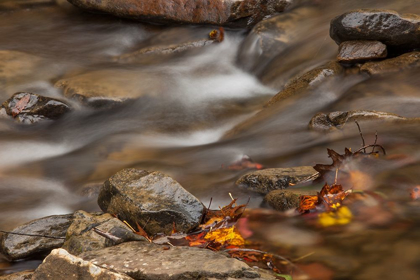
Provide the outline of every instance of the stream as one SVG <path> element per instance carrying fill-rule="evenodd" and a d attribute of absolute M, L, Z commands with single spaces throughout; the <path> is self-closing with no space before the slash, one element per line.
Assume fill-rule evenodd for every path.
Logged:
<path fill-rule="evenodd" d="M 0 230 L 10 230 L 23 223 L 43 216 L 70 213 L 76 210 L 100 211 L 96 201 L 98 188 L 107 178 L 126 167 L 160 171 L 171 176 L 206 205 L 211 201 L 215 207 L 226 205 L 231 201 L 230 194 L 244 204 L 250 198 L 248 208 L 260 208 L 264 196 L 235 185 L 235 181 L 250 170 L 231 171 L 222 168 L 246 155 L 269 168 L 289 167 L 330 163 L 327 147 L 343 154 L 345 146 L 356 151 L 363 145 L 356 125 L 349 123 L 341 130 L 321 134 L 307 129 L 309 121 L 318 112 L 361 110 L 374 110 L 392 113 L 409 118 L 420 118 L 420 68 L 384 77 L 351 74 L 320 87 L 309 95 L 293 97 L 261 111 L 264 105 L 282 88 L 289 79 L 336 58 L 338 46 L 329 36 L 329 23 L 332 18 L 352 9 L 369 7 L 395 10 L 401 13 L 420 13 L 420 1 L 382 0 L 340 1 L 320 1 L 325 5 L 304 22 L 285 52 L 273 52 L 263 58 L 256 53 L 252 42 L 243 43 L 247 35 L 246 29 L 226 29 L 224 41 L 173 55 L 152 56 L 133 63 L 118 62 L 114 58 L 141 48 L 207 38 L 212 26 L 169 26 L 151 25 L 104 15 L 84 13 L 63 1 L 28 8 L 0 10 L 0 50 L 11 50 L 28 54 L 12 70 L 20 75 L 2 80 L 3 74 L 0 70 L 0 100 L 4 101 L 17 92 L 25 91 L 63 100 L 73 107 L 73 111 L 57 121 L 26 125 L 0 118 Z M 409 189 L 420 184 L 420 123 L 385 123 L 379 124 L 360 123 L 366 143 L 374 143 L 376 131 L 379 144 L 383 146 L 388 154 L 406 159 L 396 162 L 384 162 L 379 166 L 366 171 L 372 179 L 363 190 L 373 190 L 379 186 L 392 185 L 395 202 L 409 203 Z M 77 86 L 82 87 L 92 83 L 93 90 L 118 91 L 121 96 L 132 97 L 131 101 L 98 108 L 85 105 L 63 95 L 64 89 L 53 86 L 59 81 L 74 76 L 82 77 Z M 0 275 L 36 267 L 41 261 L 33 260 L 11 263 L 0 260 Z M 322 232 L 286 231 L 277 237 L 308 240 Z M 261 241 L 268 241 L 274 250 L 279 249 L 268 231 L 257 233 Z M 257 227 L 281 228 L 281 223 L 261 218 Z M 362 251 L 349 254 L 349 259 L 363 257 Z M 368 273 L 357 279 L 371 279 Z M 376 253 L 382 254 L 379 244 L 377 248 Z M 401 231 L 408 234 L 408 226 Z M 413 279 L 409 275 L 401 279 Z"/>

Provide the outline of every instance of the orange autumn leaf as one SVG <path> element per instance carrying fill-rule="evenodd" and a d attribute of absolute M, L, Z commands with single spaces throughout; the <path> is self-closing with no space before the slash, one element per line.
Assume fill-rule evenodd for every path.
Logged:
<path fill-rule="evenodd" d="M 317 208 L 317 206 L 325 206 L 326 210 L 335 209 L 341 206 L 342 202 L 351 191 L 344 191 L 341 185 L 335 184 L 330 186 L 326 183 L 321 190 L 317 195 L 304 195 L 300 197 L 300 203 L 298 209 L 299 212 L 303 213 Z"/>
<path fill-rule="evenodd" d="M 221 244 L 223 246 L 234 246 L 239 247 L 244 245 L 245 241 L 241 235 L 239 233 L 234 227 L 229 227 L 231 228 L 223 228 L 212 231 L 207 233 L 204 238 L 207 240 L 212 242 Z"/>
<path fill-rule="evenodd" d="M 206 232 L 201 232 L 201 233 L 193 235 L 189 235 L 184 238 L 189 242 L 189 246 L 192 247 L 206 247 L 207 242 L 204 238 L 204 237 L 206 234 Z"/>
<path fill-rule="evenodd" d="M 420 199 L 420 186 L 417 186 L 415 187 L 411 190 L 410 195 L 411 199 L 414 200 Z"/>

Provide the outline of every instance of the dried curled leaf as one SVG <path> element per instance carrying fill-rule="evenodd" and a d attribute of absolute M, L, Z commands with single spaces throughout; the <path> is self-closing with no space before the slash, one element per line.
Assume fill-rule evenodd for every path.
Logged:
<path fill-rule="evenodd" d="M 304 195 L 300 197 L 300 201 L 298 209 L 299 212 L 304 213 L 314 209 L 321 208 L 326 211 L 337 209 L 340 207 L 342 202 L 351 191 L 344 191 L 341 185 L 335 184 L 330 186 L 326 183 L 321 190 L 317 195 Z"/>

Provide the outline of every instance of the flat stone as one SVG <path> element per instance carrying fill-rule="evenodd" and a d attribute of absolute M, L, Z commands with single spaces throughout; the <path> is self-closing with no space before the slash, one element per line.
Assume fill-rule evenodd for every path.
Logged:
<path fill-rule="evenodd" d="M 156 171 L 152 172 L 143 170 L 133 169 L 124 169 L 115 174 L 106 181 L 99 194 L 98 203 L 101 209 L 105 212 L 117 214 L 121 220 L 125 220 L 134 226 L 137 223 L 145 228 L 148 233 L 152 235 L 159 233 L 164 233 L 168 234 L 172 231 L 174 222 L 178 231 L 186 233 L 199 225 L 204 209 L 203 204 L 195 197 L 184 189 L 180 184 L 170 177 L 162 173 Z"/>
<path fill-rule="evenodd" d="M 66 235 L 67 239 L 62 248 L 74 255 L 78 255 L 83 252 L 100 249 L 127 241 L 145 241 L 145 238 L 136 234 L 121 221 L 109 214 L 91 214 L 81 210 L 74 212 L 74 218 L 73 222 L 68 229 Z M 104 232 L 110 233 L 119 239 L 117 241 L 113 241 L 95 232 L 94 228 L 98 229 Z"/>
<path fill-rule="evenodd" d="M 337 57 L 338 61 L 346 63 L 353 63 L 385 58 L 387 55 L 387 50 L 386 45 L 378 41 L 363 41 L 357 40 L 359 41 L 346 41 L 340 44 L 339 53 Z"/>
<path fill-rule="evenodd" d="M 22 272 L 17 272 L 15 273 L 2 276 L 0 276 L 0 280 L 31 280 L 33 275 L 34 271 L 20 271 Z"/>
<path fill-rule="evenodd" d="M 420 16 L 411 14 L 407 15 L 399 15 L 396 11 L 386 10 L 362 9 L 345 13 L 335 18 L 331 21 L 330 32 L 330 36 L 338 45 L 344 41 L 359 40 L 371 40 L 380 41 L 390 47 L 401 49 L 411 49 L 420 47 Z"/>
<path fill-rule="evenodd" d="M 314 176 L 317 172 L 310 166 L 302 166 L 300 167 L 282 168 L 278 168 L 266 169 L 252 172 L 244 175 L 236 181 L 236 185 L 241 186 L 256 192 L 266 194 L 274 190 L 283 189 L 287 188 L 292 184 L 296 184 L 306 179 L 311 176 Z"/>
<path fill-rule="evenodd" d="M 187 24 L 204 24 L 234 26 L 252 26 L 265 17 L 277 13 L 284 11 L 292 2 L 292 0 L 215 0 L 211 1 L 203 0 L 181 0 L 177 1 L 155 0 L 146 0 L 142 1 L 134 0 L 104 0 L 100 1 L 94 0 L 67 0 L 71 3 L 79 7 L 90 11 L 103 12 L 111 14 L 116 16 L 149 22 L 162 23 L 166 24 L 170 23 Z"/>
<path fill-rule="evenodd" d="M 30 234 L 39 236 L 32 236 L 12 234 L 4 234 L 1 239 L 0 250 L 7 259 L 12 260 L 24 259 L 50 253 L 49 252 L 53 249 L 61 247 L 65 240 L 66 232 L 73 219 L 73 214 L 66 215 L 55 215 L 42 218 L 31 221 L 12 230 L 12 233 Z M 40 236 L 44 236 L 57 237 L 55 238 L 46 238 Z"/>
<path fill-rule="evenodd" d="M 300 195 L 316 195 L 317 191 L 311 191 L 300 189 L 290 189 L 290 188 L 286 190 L 274 190 L 269 192 L 264 198 L 264 202 L 276 210 L 281 211 L 285 211 L 291 209 L 298 208 L 300 201 Z"/>
<path fill-rule="evenodd" d="M 46 97 L 36 94 L 25 92 L 16 93 L 2 104 L 2 109 L 3 107 L 8 115 L 14 118 L 19 122 L 28 124 L 37 122 L 45 120 L 54 120 L 58 119 L 63 115 L 67 113 L 71 110 L 69 106 L 65 103 L 57 99 Z"/>
<path fill-rule="evenodd" d="M 324 65 L 311 70 L 293 79 L 287 83 L 283 90 L 278 93 L 273 97 L 269 100 L 266 106 L 270 106 L 276 103 L 284 100 L 290 97 L 304 92 L 309 89 L 314 88 L 320 84 L 340 75 L 344 72 L 343 68 L 338 62 L 333 61 Z"/>
<path fill-rule="evenodd" d="M 32 280 L 41 280 L 50 279 L 54 280 L 58 279 L 75 280 L 126 280 L 133 279 L 126 275 L 117 273 L 101 267 L 70 254 L 65 249 L 55 249 L 45 259 L 42 264 L 38 267 L 33 275 Z"/>
<path fill-rule="evenodd" d="M 356 120 L 361 121 L 373 120 L 390 121 L 401 121 L 407 119 L 395 114 L 384 112 L 361 110 L 356 110 L 354 111 L 339 111 L 328 113 L 319 113 L 314 116 L 311 120 L 309 124 L 309 128 L 315 130 L 326 131 L 338 129 L 341 129 L 346 123 L 353 122 Z"/>
<path fill-rule="evenodd" d="M 240 261 L 210 250 L 191 247 L 172 247 L 168 250 L 164 250 L 162 246 L 149 243 L 137 242 L 128 242 L 122 244 L 97 251 L 83 253 L 80 257 L 101 267 L 110 267 L 117 272 L 125 274 L 135 279 L 149 280 L 196 279 L 205 279 L 209 278 L 224 279 L 228 277 L 239 278 L 256 278 L 260 275 L 247 265 Z"/>
<path fill-rule="evenodd" d="M 420 67 L 420 52 L 414 52 L 406 53 L 397 57 L 388 59 L 382 61 L 370 62 L 365 63 L 360 69 L 361 71 L 369 73 L 371 75 L 382 75 L 394 73 L 399 72 L 410 69 Z"/>

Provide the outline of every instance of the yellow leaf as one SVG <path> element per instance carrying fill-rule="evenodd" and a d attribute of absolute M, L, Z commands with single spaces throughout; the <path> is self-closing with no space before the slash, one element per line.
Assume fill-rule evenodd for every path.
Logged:
<path fill-rule="evenodd" d="M 210 241 L 214 241 L 223 245 L 232 246 L 243 246 L 245 242 L 245 241 L 241 235 L 236 231 L 234 227 L 229 227 L 231 228 L 223 228 L 208 232 L 204 238 Z"/>
<path fill-rule="evenodd" d="M 337 211 L 325 212 L 318 215 L 318 219 L 320 224 L 325 227 L 337 225 L 343 225 L 347 224 L 351 222 L 353 216 L 349 208 L 345 206 L 338 208 L 338 210 Z"/>

